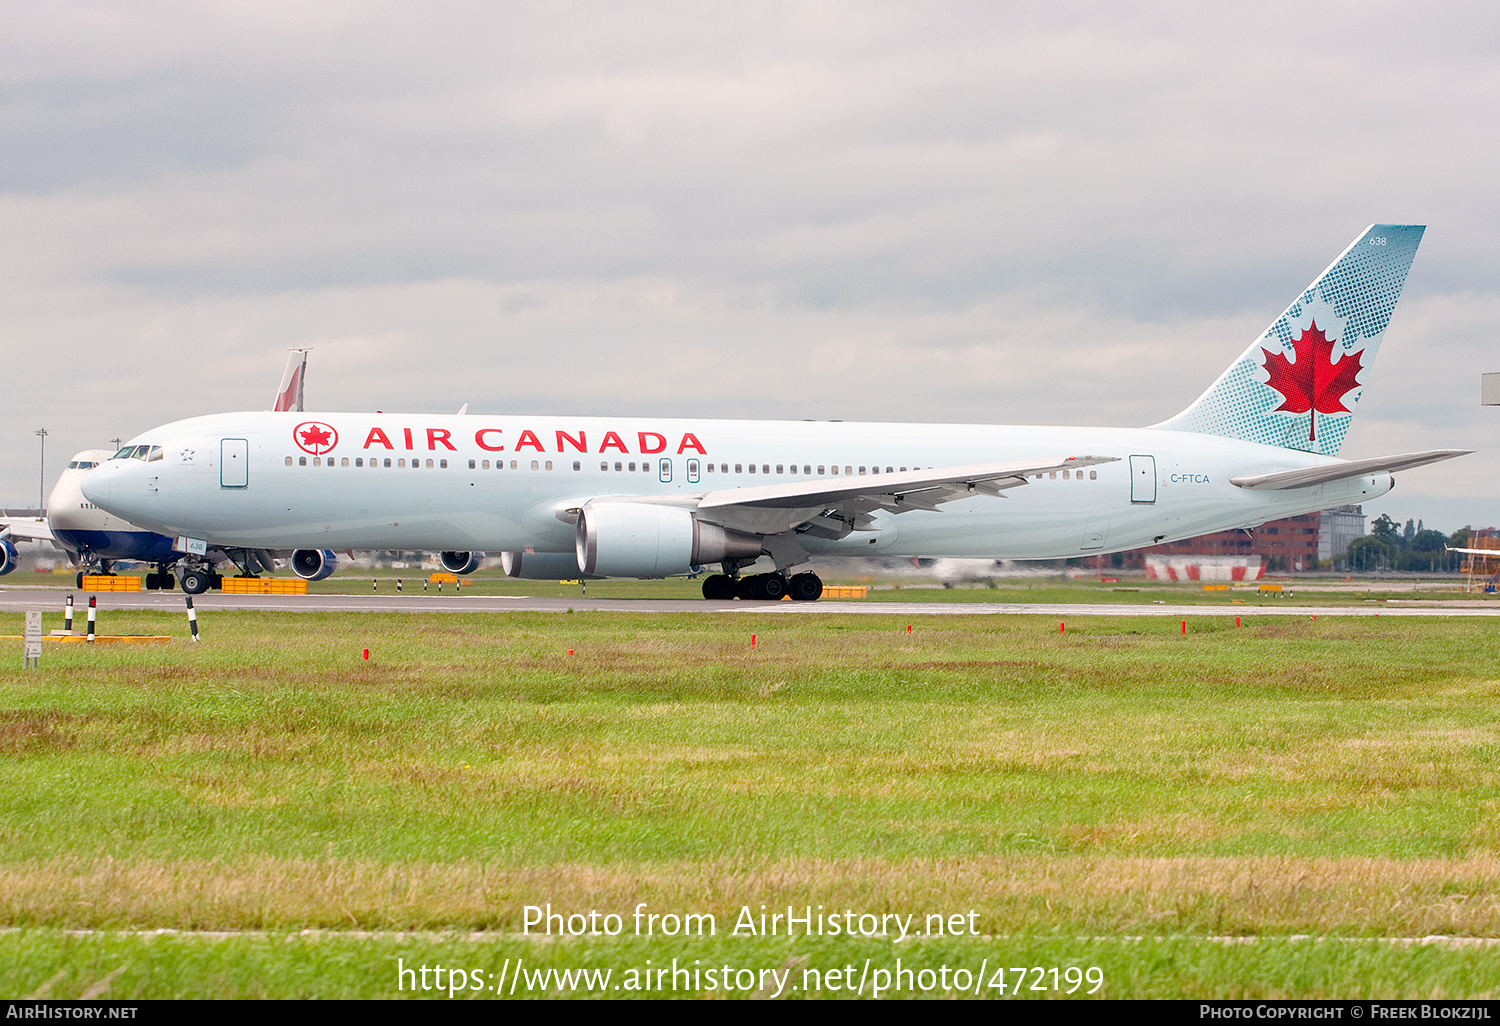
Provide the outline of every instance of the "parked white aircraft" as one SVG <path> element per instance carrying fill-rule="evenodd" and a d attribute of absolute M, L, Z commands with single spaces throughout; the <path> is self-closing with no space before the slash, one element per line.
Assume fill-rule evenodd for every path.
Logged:
<path fill-rule="evenodd" d="M 174 549 L 173 538 L 139 528 L 89 501 L 83 494 L 82 483 L 87 473 L 113 456 L 113 450 L 84 450 L 73 455 L 47 498 L 45 518 L 0 518 L 0 577 L 14 571 L 20 558 L 11 540 L 45 541 L 64 551 L 79 570 L 76 586 L 83 587 L 83 574 L 110 574 L 115 561 L 130 560 L 155 563 L 158 571 L 146 575 L 147 589 L 171 589 L 176 583 L 171 571 L 184 554 Z M 302 412 L 308 348 L 291 349 L 274 401 L 273 410 Z M 272 555 L 263 553 L 237 553 L 242 564 L 252 570 L 271 567 Z M 160 448 L 144 457 L 149 462 L 163 458 Z"/>
<path fill-rule="evenodd" d="M 1121 550 L 1373 499 L 1392 488 L 1391 472 L 1461 455 L 1467 450 L 1440 450 L 1353 461 L 1335 459 L 1422 234 L 1423 226 L 1374 225 L 1361 234 L 1201 396 L 1178 416 L 1147 429 L 526 416 L 236 413 L 183 420 L 141 433 L 83 483 L 91 502 L 171 537 L 184 554 L 183 588 L 198 590 L 207 550 L 295 549 L 293 567 L 313 580 L 332 572 L 334 548 L 438 549 L 447 567 L 465 573 L 486 551 L 504 550 L 506 571 L 520 577 L 597 576 L 663 577 L 717 562 L 723 571 L 704 579 L 705 597 L 817 599 L 823 587 L 815 574 L 786 572 L 815 555 L 910 555 L 934 557 L 1055 558 Z M 764 555 L 775 565 L 770 573 L 739 575 Z"/>

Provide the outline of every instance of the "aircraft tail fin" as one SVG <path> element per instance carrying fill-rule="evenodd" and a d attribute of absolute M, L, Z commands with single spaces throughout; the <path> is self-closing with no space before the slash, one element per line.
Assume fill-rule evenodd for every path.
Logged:
<path fill-rule="evenodd" d="M 1377 224 L 1368 227 L 1192 405 L 1156 428 L 1206 433 L 1329 455 L 1338 454 L 1363 389 L 1362 375 L 1373 362 L 1426 226 Z"/>
<path fill-rule="evenodd" d="M 304 388 L 308 349 L 289 349 L 289 358 L 278 389 L 273 408 L 274 411 L 304 412 Z"/>

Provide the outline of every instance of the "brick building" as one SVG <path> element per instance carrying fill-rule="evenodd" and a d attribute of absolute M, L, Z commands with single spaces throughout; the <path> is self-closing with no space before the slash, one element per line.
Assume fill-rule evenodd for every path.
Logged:
<path fill-rule="evenodd" d="M 1222 556 L 1244 558 L 1262 557 L 1270 571 L 1301 571 L 1315 568 L 1319 559 L 1333 559 L 1343 555 L 1351 539 L 1364 535 L 1364 516 L 1359 506 L 1345 506 L 1333 510 L 1270 521 L 1251 531 L 1241 530 L 1224 531 L 1119 553 L 1123 559 L 1116 566 L 1142 567 L 1147 555 L 1181 556 Z"/>

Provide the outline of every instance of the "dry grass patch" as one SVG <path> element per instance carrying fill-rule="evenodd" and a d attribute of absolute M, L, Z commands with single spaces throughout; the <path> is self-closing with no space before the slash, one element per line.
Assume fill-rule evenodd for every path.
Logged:
<path fill-rule="evenodd" d="M 725 933 L 742 906 L 814 905 L 919 914 L 977 909 L 984 932 L 1002 934 L 1037 930 L 1260 935 L 1321 934 L 1403 937 L 1442 935 L 1495 936 L 1500 929 L 1500 859 L 1429 860 L 1286 858 L 1092 858 L 1027 856 L 900 860 L 788 860 L 752 866 L 721 860 L 690 863 L 500 867 L 471 862 L 378 864 L 354 860 L 257 859 L 233 863 L 52 859 L 0 870 L 0 915 L 9 925 L 83 928 L 261 929 L 270 928 L 465 929 L 520 931 L 523 905 L 551 903 L 556 909 L 630 912 L 639 901 L 658 911 L 713 913 Z"/>

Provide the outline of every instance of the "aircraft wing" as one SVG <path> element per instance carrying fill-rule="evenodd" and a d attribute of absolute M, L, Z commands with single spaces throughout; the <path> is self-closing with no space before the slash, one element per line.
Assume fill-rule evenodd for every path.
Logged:
<path fill-rule="evenodd" d="M 44 541 L 57 544 L 46 518 L 26 518 L 0 517 L 0 537 L 7 537 L 15 540 Z"/>
<path fill-rule="evenodd" d="M 895 515 L 913 510 L 937 511 L 943 503 L 979 495 L 1002 497 L 1006 489 L 1024 485 L 1033 476 L 1065 470 L 1076 470 L 1118 460 L 1113 456 L 1046 457 L 1042 458 L 851 477 L 826 478 L 765 486 L 716 490 L 700 496 L 696 507 L 700 518 L 733 529 L 762 534 L 776 534 L 804 524 L 814 533 L 839 539 L 853 530 L 869 529 L 875 523 L 870 514 L 883 509 Z"/>
<path fill-rule="evenodd" d="M 1279 490 L 1317 485 L 1378 472 L 1393 472 L 1421 466 L 1469 454 L 1473 450 L 1429 450 L 1424 451 L 1358 460 L 1337 462 L 1320 466 L 1268 474 L 1230 477 L 1230 482 L 1240 488 Z"/>

